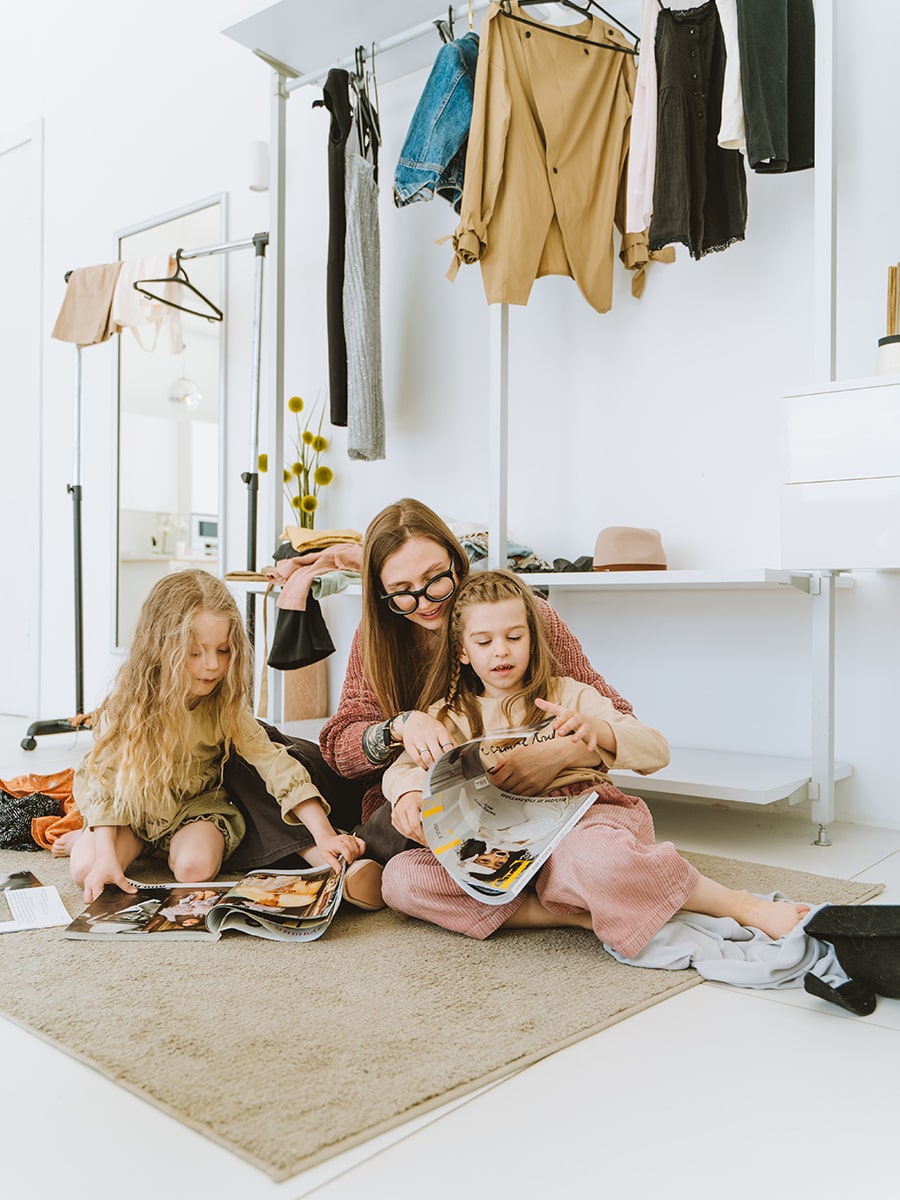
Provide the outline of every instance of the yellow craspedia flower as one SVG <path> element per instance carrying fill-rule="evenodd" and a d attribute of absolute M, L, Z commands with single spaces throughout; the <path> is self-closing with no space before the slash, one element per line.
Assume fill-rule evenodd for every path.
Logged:
<path fill-rule="evenodd" d="M 292 478 L 292 473 L 287 468 L 283 468 L 283 482 L 286 484 L 290 483 Z"/>
<path fill-rule="evenodd" d="M 311 513 L 315 511 L 318 506 L 318 502 L 315 496 L 307 494 L 301 498 L 299 506 L 302 512 Z"/>
<path fill-rule="evenodd" d="M 299 462 L 294 462 L 291 467 L 291 472 L 293 475 L 298 477 L 302 474 L 303 470 L 302 464 Z"/>
<path fill-rule="evenodd" d="M 304 445 L 311 445 L 314 440 L 314 436 L 310 430 L 307 429 L 302 432 L 301 439 Z"/>
<path fill-rule="evenodd" d="M 304 407 L 304 401 L 298 396 L 294 396 L 288 399 L 288 410 L 296 414 L 302 411 Z"/>
<path fill-rule="evenodd" d="M 292 507 L 298 510 L 302 508 L 302 502 L 300 496 L 295 496 L 291 498 L 291 503 Z"/>
<path fill-rule="evenodd" d="M 334 477 L 332 469 L 325 465 L 319 465 L 314 472 L 314 482 L 318 485 L 324 486 L 330 483 Z"/>
<path fill-rule="evenodd" d="M 316 435 L 312 438 L 311 445 L 313 450 L 318 453 L 322 452 L 328 448 L 328 440 L 322 435 Z"/>
<path fill-rule="evenodd" d="M 258 471 L 261 473 L 266 473 L 268 469 L 268 455 L 262 452 L 258 457 Z"/>

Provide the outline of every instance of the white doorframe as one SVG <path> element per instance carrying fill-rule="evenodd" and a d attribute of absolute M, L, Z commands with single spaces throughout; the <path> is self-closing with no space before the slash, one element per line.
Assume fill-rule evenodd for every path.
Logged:
<path fill-rule="evenodd" d="M 15 131 L 0 130 L 0 176 L 6 193 L 0 199 L 3 226 L 13 221 L 16 227 L 3 229 L 8 252 L 5 294 L 10 305 L 0 331 L 2 369 L 0 373 L 0 443 L 4 448 L 4 468 L 0 487 L 5 513 L 0 526 L 0 551 L 4 585 L 0 590 L 0 712 L 24 716 L 37 715 L 40 698 L 40 651 L 42 499 L 41 454 L 42 416 L 43 222 L 43 124 L 40 120 Z"/>

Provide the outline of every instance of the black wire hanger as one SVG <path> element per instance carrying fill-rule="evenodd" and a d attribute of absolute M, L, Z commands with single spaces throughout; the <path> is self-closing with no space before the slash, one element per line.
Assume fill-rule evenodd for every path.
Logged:
<path fill-rule="evenodd" d="M 436 27 L 442 43 L 447 44 L 455 40 L 453 7 L 451 5 L 448 10 L 448 16 L 446 20 L 442 19 L 438 19 L 432 22 Z"/>
<path fill-rule="evenodd" d="M 575 10 L 590 19 L 593 14 L 592 10 L 598 11 L 634 40 L 634 46 L 625 47 L 612 43 L 598 41 L 567 32 L 565 27 L 555 26 L 549 23 L 533 21 L 513 13 L 510 0 L 500 0 L 500 13 L 509 19 L 586 45 L 592 45 L 626 54 L 637 54 L 640 40 L 639 36 L 625 26 L 620 20 L 609 13 L 593 0 L 588 0 L 585 7 L 571 0 L 557 0 L 562 6 Z M 531 4 L 542 3 L 546 0 L 518 0 L 520 9 Z"/>
<path fill-rule="evenodd" d="M 223 320 L 223 312 L 191 283 L 181 260 L 183 249 L 179 248 L 175 255 L 176 266 L 174 274 L 169 277 L 134 281 L 133 288 L 147 298 L 188 313 L 202 317 L 212 322 L 219 322 Z M 186 293 L 182 298 L 189 300 L 195 297 L 208 307 L 205 311 L 175 301 L 148 289 L 147 285 L 167 285 L 171 288 L 173 284 L 185 289 Z"/>

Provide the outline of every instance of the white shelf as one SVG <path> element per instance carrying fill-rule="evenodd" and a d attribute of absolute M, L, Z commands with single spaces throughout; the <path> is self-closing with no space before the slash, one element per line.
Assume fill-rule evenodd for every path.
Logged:
<path fill-rule="evenodd" d="M 675 796 L 763 805 L 786 799 L 806 800 L 808 786 L 813 779 L 811 759 L 717 751 L 672 746 L 670 750 L 670 764 L 650 776 L 642 776 L 630 771 L 611 771 L 610 776 L 622 790 L 646 798 Z M 834 780 L 846 779 L 852 774 L 852 767 L 848 763 L 834 762 Z"/>
<path fill-rule="evenodd" d="M 810 571 L 793 571 L 759 567 L 759 568 L 617 571 L 544 573 L 523 573 L 520 578 L 532 587 L 548 587 L 557 589 L 594 591 L 613 590 L 728 590 L 769 589 L 785 586 L 793 587 L 808 592 L 814 573 Z M 837 586 L 852 587 L 852 580 L 839 577 Z"/>

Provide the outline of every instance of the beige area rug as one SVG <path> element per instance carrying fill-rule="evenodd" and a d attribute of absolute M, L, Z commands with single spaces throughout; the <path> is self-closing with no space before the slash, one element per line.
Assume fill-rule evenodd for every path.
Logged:
<path fill-rule="evenodd" d="M 303 945 L 274 943 L 234 933 L 212 943 L 96 944 L 63 939 L 61 928 L 0 935 L 0 1012 L 280 1181 L 413 1117 L 504 1076 L 700 982 L 695 972 L 647 970 L 620 965 L 605 954 L 591 934 L 576 930 L 505 933 L 480 943 L 389 913 L 362 913 L 345 907 L 322 939 Z M 815 902 L 862 903 L 882 888 L 710 856 L 688 854 L 701 871 L 731 886 Z M 29 868 L 46 884 L 55 884 L 73 916 L 83 907 L 64 862 L 45 853 L 2 852 L 0 872 Z"/>

